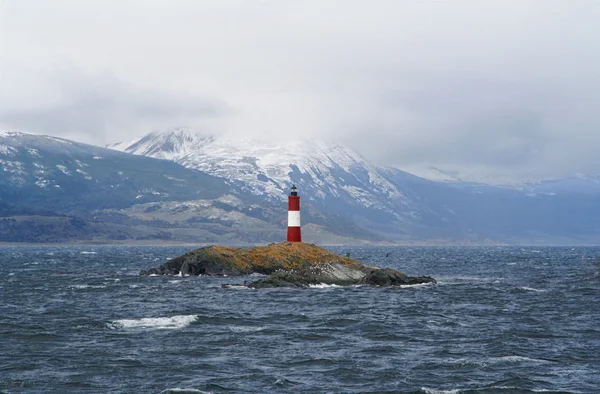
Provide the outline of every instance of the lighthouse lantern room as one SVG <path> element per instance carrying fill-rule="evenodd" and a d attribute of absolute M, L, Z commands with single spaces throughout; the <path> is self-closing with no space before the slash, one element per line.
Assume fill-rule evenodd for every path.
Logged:
<path fill-rule="evenodd" d="M 301 242 L 300 205 L 300 197 L 298 196 L 297 189 L 294 184 L 291 189 L 290 195 L 288 197 L 288 225 L 287 242 Z"/>

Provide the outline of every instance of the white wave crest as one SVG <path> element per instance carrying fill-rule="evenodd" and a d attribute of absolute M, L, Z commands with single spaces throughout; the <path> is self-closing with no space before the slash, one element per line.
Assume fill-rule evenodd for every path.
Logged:
<path fill-rule="evenodd" d="M 80 252 L 80 254 L 85 255 L 93 255 L 97 254 L 97 252 L 91 251 L 84 251 Z"/>
<path fill-rule="evenodd" d="M 523 286 L 525 287 L 520 287 L 519 289 L 527 291 L 538 292 L 544 292 L 547 290 L 533 288 L 531 287 L 527 287 Z"/>
<path fill-rule="evenodd" d="M 222 287 L 222 288 L 238 290 L 256 290 L 256 289 L 246 286 L 248 285 L 240 284 L 227 284 L 220 287 Z"/>
<path fill-rule="evenodd" d="M 425 392 L 427 394 L 456 394 L 460 393 L 461 390 L 457 389 L 447 390 L 441 390 L 429 388 L 426 388 L 424 387 L 420 389 Z"/>
<path fill-rule="evenodd" d="M 488 389 L 511 390 L 511 392 L 520 392 L 520 389 L 516 387 L 510 386 L 490 386 L 492 387 L 488 387 Z M 547 389 L 537 389 L 531 388 L 527 390 L 533 392 L 537 393 L 554 392 L 556 392 L 555 391 Z"/>
<path fill-rule="evenodd" d="M 208 392 L 195 389 L 177 388 L 171 388 L 163 391 L 158 394 L 173 394 L 177 393 L 178 394 L 211 394 L 211 392 Z"/>
<path fill-rule="evenodd" d="M 321 284 L 309 285 L 310 288 L 321 288 L 319 289 L 326 288 L 332 288 L 341 287 L 341 286 L 333 284 L 331 284 L 319 283 Z"/>
<path fill-rule="evenodd" d="M 94 289 L 100 289 L 108 287 L 105 285 L 94 285 L 82 284 L 80 285 L 69 285 L 69 288 L 76 289 L 89 289 L 87 288 Z"/>
<path fill-rule="evenodd" d="M 259 326 L 260 327 L 240 326 L 228 326 L 228 329 L 233 332 L 243 333 L 246 332 L 257 332 L 262 331 L 266 328 L 265 327 Z"/>
<path fill-rule="evenodd" d="M 511 363 L 516 362 L 534 362 L 543 363 L 547 362 L 546 360 L 536 359 L 525 357 L 523 356 L 513 355 L 511 356 L 507 356 L 491 358 L 492 361 L 501 362 L 507 362 Z"/>
<path fill-rule="evenodd" d="M 147 318 L 133 319 L 124 319 L 116 320 L 110 323 L 108 327 L 117 329 L 121 328 L 130 329 L 179 329 L 188 326 L 198 319 L 198 315 L 177 315 L 170 317 Z"/>
<path fill-rule="evenodd" d="M 420 283 L 418 284 L 400 285 L 401 288 L 420 287 L 429 286 L 433 285 L 433 283 Z"/>

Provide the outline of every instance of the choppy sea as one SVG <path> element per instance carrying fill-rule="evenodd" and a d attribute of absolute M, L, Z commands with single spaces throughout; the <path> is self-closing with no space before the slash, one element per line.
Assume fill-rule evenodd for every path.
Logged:
<path fill-rule="evenodd" d="M 193 247 L 0 246 L 0 393 L 261 393 L 265 392 L 302 393 L 600 393 L 600 248 L 442 247 L 333 247 L 329 249 L 372 264 L 399 269 L 410 275 L 431 275 L 439 284 L 397 288 L 341 287 L 324 286 L 308 289 L 223 289 L 223 283 L 238 283 L 254 278 L 180 277 L 139 277 L 139 270 L 155 267 Z"/>

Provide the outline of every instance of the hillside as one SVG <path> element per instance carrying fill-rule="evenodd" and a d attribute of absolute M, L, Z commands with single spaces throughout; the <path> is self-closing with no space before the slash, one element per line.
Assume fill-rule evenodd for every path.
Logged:
<path fill-rule="evenodd" d="M 0 196 L 1 212 L 0 242 L 120 241 L 159 241 L 205 243 L 253 243 L 280 240 L 285 237 L 286 208 L 283 201 L 266 201 L 246 193 L 231 182 L 196 170 L 185 168 L 174 162 L 129 154 L 54 137 L 6 131 L 0 133 Z M 318 211 L 307 204 L 305 210 L 306 236 L 338 242 L 351 241 L 370 236 L 367 232 L 341 218 Z"/>
<path fill-rule="evenodd" d="M 436 182 L 420 178 L 395 168 L 377 166 L 346 147 L 317 141 L 300 141 L 285 145 L 257 140 L 207 136 L 188 130 L 177 130 L 151 134 L 127 146 L 133 154 L 79 143 L 59 138 L 6 131 L 0 134 L 0 242 L 155 242 L 245 244 L 268 243 L 285 239 L 287 213 L 286 196 L 292 183 L 298 185 L 302 201 L 302 228 L 304 241 L 323 244 L 392 243 L 424 244 L 587 244 L 600 242 L 600 188 L 596 177 L 548 181 L 512 188 L 461 182 Z"/>
<path fill-rule="evenodd" d="M 543 244 L 590 243 L 600 241 L 600 209 L 594 201 L 600 197 L 600 189 L 596 178 L 551 181 L 517 187 L 501 187 L 446 179 L 437 182 L 421 178 L 392 167 L 380 166 L 365 159 L 347 147 L 321 141 L 303 140 L 280 143 L 230 135 L 212 136 L 186 129 L 174 129 L 159 133 L 152 133 L 131 142 L 114 144 L 112 148 L 135 154 L 171 160 L 189 168 L 197 169 L 229 181 L 245 193 L 267 201 L 280 201 L 285 198 L 286 185 L 297 184 L 305 202 L 309 202 L 316 211 L 336 215 L 369 234 L 369 239 L 399 242 L 470 243 L 539 243 Z"/>

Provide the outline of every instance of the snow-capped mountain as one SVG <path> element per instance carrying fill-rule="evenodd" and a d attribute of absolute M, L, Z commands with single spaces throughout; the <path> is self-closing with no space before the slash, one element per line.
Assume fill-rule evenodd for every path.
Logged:
<path fill-rule="evenodd" d="M 189 242 L 261 243 L 285 239 L 286 209 L 284 202 L 272 203 L 256 198 L 222 179 L 193 169 L 186 168 L 174 162 L 121 152 L 55 137 L 2 130 L 0 137 L 0 242 L 56 242 L 74 239 L 129 240 L 143 240 L 150 239 Z M 373 238 L 371 234 L 346 219 L 330 215 L 305 205 L 305 239 L 334 242 Z"/>
<path fill-rule="evenodd" d="M 137 140 L 107 146 L 110 148 L 130 153 L 174 161 L 186 167 L 196 169 L 231 180 L 242 182 L 247 189 L 256 195 L 266 195 L 282 200 L 293 183 L 310 188 L 310 193 L 303 193 L 313 199 L 323 199 L 330 195 L 338 196 L 346 195 L 366 206 L 373 205 L 376 201 L 372 194 L 376 191 L 388 198 L 402 198 L 402 194 L 394 185 L 379 174 L 379 169 L 348 148 L 339 145 L 310 140 L 300 140 L 283 143 L 275 143 L 254 138 L 226 135 L 217 137 L 203 135 L 188 129 L 175 129 L 170 131 L 151 133 Z M 340 179 L 340 172 L 346 173 L 351 179 Z"/>
<path fill-rule="evenodd" d="M 106 194 L 106 205 L 123 205 L 132 198 L 138 201 L 156 200 L 158 198 L 172 198 L 180 193 L 182 198 L 187 198 L 198 193 L 191 194 L 185 185 L 177 179 L 191 174 L 208 185 L 217 186 L 221 190 L 227 190 L 228 186 L 218 179 L 199 172 L 190 172 L 178 165 L 145 157 L 129 155 L 121 152 L 51 136 L 39 135 L 13 131 L 0 131 L 0 164 L 3 170 L 0 185 L 1 197 L 18 194 L 23 190 L 37 189 L 52 197 L 64 196 L 63 205 L 67 206 L 67 201 L 75 205 L 81 201 L 73 198 L 78 193 L 95 194 L 96 199 Z M 120 191 L 127 192 L 127 201 L 121 201 L 111 198 L 110 194 L 124 198 Z M 139 173 L 138 169 L 145 169 L 147 173 Z"/>
<path fill-rule="evenodd" d="M 191 153 L 197 152 L 199 146 L 214 142 L 214 137 L 204 135 L 186 128 L 177 128 L 167 132 L 157 132 L 151 133 L 141 138 L 135 139 L 128 142 L 121 142 L 106 146 L 108 148 L 151 157 L 168 160 L 177 161 Z"/>
<path fill-rule="evenodd" d="M 0 241 L 48 242 L 69 239 L 154 239 L 193 242 L 259 243 L 283 240 L 286 223 L 286 195 L 294 182 L 301 193 L 303 235 L 310 242 L 339 242 L 376 241 L 424 242 L 591 243 L 600 241 L 600 179 L 582 177 L 532 184 L 514 188 L 451 181 L 433 182 L 393 168 L 377 166 L 342 146 L 314 141 L 300 141 L 285 144 L 231 136 L 212 137 L 180 129 L 170 132 L 152 134 L 131 143 L 112 146 L 138 155 L 53 137 L 14 132 L 0 132 Z"/>
<path fill-rule="evenodd" d="M 196 169 L 224 179 L 237 186 L 245 193 L 274 202 L 283 202 L 293 183 L 297 186 L 304 202 L 309 202 L 316 210 L 349 218 L 361 227 L 384 237 L 403 237 L 420 232 L 432 225 L 444 225 L 449 211 L 444 206 L 434 207 L 423 200 L 420 188 L 434 183 L 393 168 L 377 166 L 350 149 L 341 145 L 306 139 L 282 143 L 235 135 L 207 136 L 189 129 L 175 129 L 164 132 L 154 132 L 132 142 L 112 144 L 110 148 L 134 154 L 172 160 L 188 168 Z"/>
<path fill-rule="evenodd" d="M 534 239 L 549 237 L 561 237 L 567 234 L 600 234 L 600 227 L 593 218 L 600 217 L 600 211 L 591 205 L 589 196 L 573 193 L 560 196 L 542 189 L 540 184 L 534 192 L 529 188 L 499 187 L 462 181 L 435 169 L 439 181 L 431 181 L 394 168 L 379 166 L 368 161 L 352 150 L 340 145 L 310 140 L 289 141 L 281 143 L 231 135 L 209 136 L 186 129 L 176 129 L 165 132 L 149 134 L 133 142 L 114 144 L 111 148 L 131 153 L 172 160 L 186 167 L 197 169 L 227 180 L 232 184 L 241 187 L 242 193 L 273 201 L 283 201 L 291 184 L 296 184 L 304 201 L 319 211 L 347 218 L 357 226 L 385 239 L 401 240 L 418 239 L 447 239 L 488 240 L 509 239 L 513 242 L 521 238 Z"/>
<path fill-rule="evenodd" d="M 104 239 L 115 240 L 141 237 L 160 239 L 167 233 L 162 229 L 166 226 L 150 217 L 130 217 L 124 211 L 132 206 L 167 201 L 208 200 L 208 206 L 211 200 L 228 193 L 231 187 L 222 180 L 197 171 L 186 169 L 174 163 L 125 153 L 55 137 L 11 131 L 0 131 L 0 206 L 3 217 L 0 221 L 0 241 L 56 242 L 72 239 Z"/>

